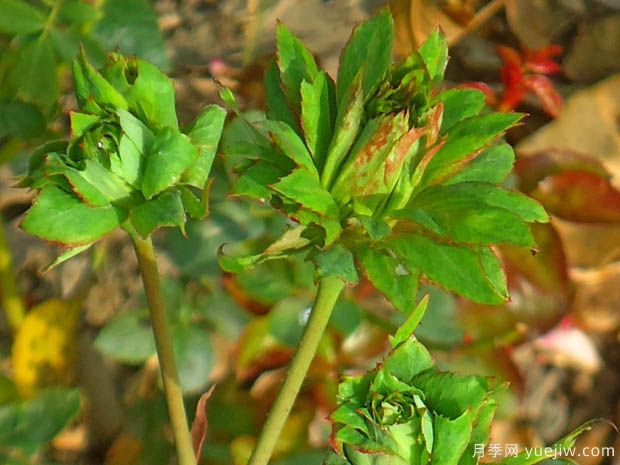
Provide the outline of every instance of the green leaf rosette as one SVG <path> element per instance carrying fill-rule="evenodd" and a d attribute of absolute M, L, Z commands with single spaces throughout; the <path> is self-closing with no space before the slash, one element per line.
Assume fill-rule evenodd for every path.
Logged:
<path fill-rule="evenodd" d="M 411 335 L 426 310 L 427 300 L 423 298 L 406 322 L 391 339 L 392 350 L 374 369 L 363 375 L 345 377 L 338 386 L 338 407 L 330 416 L 333 427 L 331 442 L 332 449 L 324 460 L 325 465 L 477 465 L 484 454 L 497 405 L 494 396 L 506 387 L 489 377 L 458 374 L 437 369 L 427 349 Z M 545 452 L 534 455 L 526 451 L 505 458 L 500 465 L 531 465 L 563 453 L 574 445 L 578 436 L 596 424 L 596 420 L 584 424 L 551 446 L 544 448 Z"/>
<path fill-rule="evenodd" d="M 496 304 L 507 299 L 506 282 L 500 259 L 491 248 L 498 243 L 534 247 L 534 241 L 528 223 L 549 220 L 541 205 L 525 196 L 501 186 L 513 167 L 514 153 L 510 146 L 497 140 L 522 118 L 520 114 L 488 112 L 482 92 L 469 89 L 444 89 L 440 87 L 448 57 L 445 37 L 437 30 L 403 62 L 392 65 L 393 18 L 385 11 L 357 26 L 342 53 L 336 82 L 318 66 L 309 50 L 283 24 L 277 27 L 277 58 L 266 71 L 264 84 L 267 100 L 266 121 L 248 126 L 251 137 L 233 146 L 234 153 L 245 157 L 232 192 L 268 203 L 291 219 L 292 225 L 279 240 L 260 253 L 242 257 L 221 254 L 220 263 L 225 270 L 236 273 L 263 261 L 303 252 L 316 262 L 318 276 L 335 275 L 352 284 L 362 272 L 402 313 L 411 313 L 421 277 L 477 302 Z M 232 95 L 223 91 L 223 98 L 235 109 Z"/>
<path fill-rule="evenodd" d="M 173 83 L 153 65 L 143 60 L 112 53 L 104 67 L 99 71 L 90 66 L 83 51 L 73 64 L 76 97 L 79 110 L 70 114 L 71 136 L 68 141 L 51 142 L 37 149 L 30 159 L 28 174 L 21 180 L 21 186 L 38 190 L 37 196 L 21 225 L 24 230 L 43 239 L 74 248 L 67 253 L 73 256 L 119 226 L 146 237 L 159 228 L 166 226 L 184 228 L 187 217 L 202 218 L 207 214 L 208 176 L 216 151 L 225 118 L 225 110 L 215 105 L 206 107 L 186 131 L 181 131 L 177 121 Z"/>

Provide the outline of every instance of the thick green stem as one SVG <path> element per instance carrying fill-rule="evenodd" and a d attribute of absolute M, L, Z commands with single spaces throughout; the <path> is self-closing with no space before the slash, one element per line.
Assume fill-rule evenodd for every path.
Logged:
<path fill-rule="evenodd" d="M 180 383 L 173 351 L 172 340 L 164 306 L 154 249 L 150 238 L 143 239 L 134 232 L 130 232 L 140 269 L 149 308 L 151 322 L 156 344 L 164 391 L 167 403 L 178 459 L 178 465 L 197 465 L 188 426 Z"/>
<path fill-rule="evenodd" d="M 297 351 L 292 360 L 285 379 L 263 427 L 256 446 L 247 465 L 267 465 L 288 416 L 293 406 L 307 372 L 313 359 L 337 299 L 344 286 L 344 282 L 339 278 L 327 277 L 320 280 L 317 296 L 306 327 Z"/>
<path fill-rule="evenodd" d="M 7 322 L 12 331 L 15 332 L 19 327 L 25 315 L 24 305 L 16 283 L 12 263 L 12 256 L 5 237 L 4 224 L 0 224 L 0 286 L 2 294 L 2 305 L 4 309 Z"/>

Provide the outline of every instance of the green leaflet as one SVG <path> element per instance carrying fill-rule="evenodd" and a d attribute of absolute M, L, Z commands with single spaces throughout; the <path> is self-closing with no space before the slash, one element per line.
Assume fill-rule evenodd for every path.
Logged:
<path fill-rule="evenodd" d="M 72 69 L 74 78 L 76 98 L 81 109 L 88 106 L 91 110 L 93 102 L 97 107 L 106 108 L 111 111 L 115 111 L 119 109 L 128 109 L 128 104 L 124 97 L 97 71 L 92 66 L 87 60 L 84 49 L 82 50 L 78 58 L 74 60 Z M 92 98 L 92 103 L 88 102 Z"/>
<path fill-rule="evenodd" d="M 130 210 L 129 217 L 132 225 L 141 236 L 145 238 L 158 229 L 165 226 L 178 227 L 183 230 L 186 219 L 184 206 L 182 201 L 180 192 L 176 190 L 171 190 L 163 193 L 154 198 L 139 205 Z"/>
<path fill-rule="evenodd" d="M 358 274 L 354 262 L 353 255 L 350 250 L 340 244 L 336 244 L 325 251 L 317 252 L 312 258 L 316 266 L 316 275 L 318 279 L 327 276 L 333 276 L 338 277 L 349 284 L 356 284 L 358 280 Z"/>
<path fill-rule="evenodd" d="M 467 247 L 438 242 L 419 233 L 410 233 L 403 235 L 398 235 L 387 241 L 387 246 L 392 248 L 399 257 L 406 261 L 409 267 L 420 269 L 422 273 L 435 283 L 442 287 L 480 303 L 496 304 L 504 302 L 507 298 L 506 280 L 500 260 L 490 249 L 481 247 Z"/>
<path fill-rule="evenodd" d="M 448 59 L 448 50 L 446 38 L 437 27 L 431 34 L 430 34 L 417 51 L 425 64 L 431 81 L 433 85 L 439 84 L 443 78 Z"/>
<path fill-rule="evenodd" d="M 78 413 L 80 406 L 80 394 L 78 389 L 56 388 L 46 388 L 31 399 L 14 401 L 0 406 L 0 446 L 3 450 L 18 449 L 22 455 L 32 455 L 44 445 L 50 442 L 69 422 Z"/>
<path fill-rule="evenodd" d="M 388 10 L 384 9 L 380 13 L 356 27 L 349 41 L 341 53 L 337 83 L 337 93 L 339 105 L 346 101 L 346 95 L 360 72 L 363 77 L 361 83 L 361 90 L 364 100 L 368 99 L 374 90 L 379 86 L 391 63 L 391 53 L 393 42 L 393 19 Z"/>
<path fill-rule="evenodd" d="M 279 72 L 276 62 L 272 61 L 267 68 L 263 79 L 267 106 L 266 115 L 270 120 L 281 121 L 294 128 L 299 132 L 299 126 L 288 105 L 288 102 L 281 85 Z"/>
<path fill-rule="evenodd" d="M 302 236 L 305 228 L 302 225 L 297 227 L 287 230 L 281 237 L 262 252 L 258 254 L 239 257 L 234 257 L 228 256 L 223 253 L 223 245 L 218 252 L 218 261 L 223 270 L 232 273 L 238 273 L 246 269 L 251 268 L 258 264 L 268 260 L 276 259 L 285 257 L 294 253 L 298 253 L 306 250 L 311 243 L 310 240 Z"/>
<path fill-rule="evenodd" d="M 188 131 L 188 135 L 191 141 L 198 149 L 198 157 L 183 175 L 183 180 L 189 184 L 200 189 L 205 188 L 212 164 L 215 157 L 220 138 L 226 117 L 226 112 L 221 107 L 214 105 L 208 105 L 196 119 Z"/>
<path fill-rule="evenodd" d="M 427 189 L 413 199 L 410 205 L 404 209 L 393 213 L 395 217 L 406 218 L 419 224 L 439 235 L 460 243 L 479 244 L 485 245 L 507 243 L 521 246 L 534 247 L 534 240 L 527 222 L 547 222 L 549 217 L 538 203 L 522 194 L 510 191 L 484 183 L 460 183 L 447 186 L 435 186 Z"/>
<path fill-rule="evenodd" d="M 130 103 L 132 110 L 151 126 L 159 129 L 165 127 L 176 129 L 178 128 L 175 105 L 175 97 L 174 88 L 171 80 L 152 64 L 143 60 L 135 59 L 135 64 L 137 75 L 127 94 L 127 98 Z"/>
<path fill-rule="evenodd" d="M 303 169 L 297 168 L 290 174 L 271 186 L 273 190 L 315 212 L 336 219 L 338 218 L 338 207 L 329 193 L 321 187 L 318 179 Z"/>
<path fill-rule="evenodd" d="M 325 72 L 321 71 L 312 82 L 302 81 L 301 86 L 301 122 L 307 145 L 314 158 L 316 167 L 320 171 L 324 164 L 330 142 L 332 137 L 333 121 L 332 109 L 334 97 L 333 83 L 330 78 Z"/>
<path fill-rule="evenodd" d="M 45 18 L 39 9 L 29 4 L 22 0 L 0 0 L 0 11 L 2 11 L 0 18 L 0 32 L 7 34 L 30 34 L 42 30 L 45 24 Z"/>
<path fill-rule="evenodd" d="M 331 187 L 331 185 L 337 175 L 337 170 L 345 158 L 349 150 L 352 146 L 359 131 L 364 113 L 363 100 L 363 94 L 361 86 L 361 74 L 358 74 L 352 84 L 347 90 L 342 103 L 338 104 L 338 114 L 335 125 L 333 136 L 328 149 L 326 158 L 321 175 L 321 182 L 324 187 Z"/>
<path fill-rule="evenodd" d="M 192 164 L 198 156 L 197 148 L 192 144 L 190 138 L 174 129 L 166 128 L 157 134 L 151 146 L 147 157 L 142 184 L 142 191 L 145 197 L 149 199 L 158 193 L 170 187 L 180 180 L 182 175 Z"/>
<path fill-rule="evenodd" d="M 28 212 L 21 224 L 21 228 L 33 235 L 45 240 L 68 246 L 82 245 L 96 241 L 120 225 L 124 219 L 116 208 L 110 206 L 106 207 L 91 208 L 76 197 L 54 186 L 48 186 L 43 188 L 37 197 L 34 204 Z"/>
<path fill-rule="evenodd" d="M 375 287 L 387 297 L 397 309 L 405 314 L 409 314 L 415 306 L 415 298 L 418 288 L 419 270 L 409 268 L 404 261 L 392 256 L 388 250 L 383 250 L 366 245 L 364 245 L 357 250 L 357 256 L 363 269 L 365 274 Z"/>
<path fill-rule="evenodd" d="M 287 156 L 299 166 L 302 167 L 318 179 L 318 173 L 310 153 L 301 138 L 295 133 L 294 129 L 289 126 L 285 123 L 277 121 L 266 121 L 264 124 L 270 133 L 276 146 L 281 150 L 283 154 Z"/>
<path fill-rule="evenodd" d="M 19 88 L 18 95 L 24 100 L 44 107 L 53 105 L 58 97 L 59 89 L 58 77 L 55 71 L 56 65 L 54 51 L 51 42 L 41 35 L 22 48 L 17 56 L 15 64 L 8 69 L 9 80 L 17 84 Z"/>
<path fill-rule="evenodd" d="M 439 183 L 462 170 L 463 168 L 478 151 L 493 141 L 507 129 L 518 122 L 522 115 L 513 113 L 495 113 L 484 116 L 464 119 L 453 126 L 446 142 L 430 162 L 424 173 L 424 185 Z"/>
<path fill-rule="evenodd" d="M 436 465 L 458 465 L 460 459 L 465 452 L 470 441 L 474 418 L 471 411 L 466 411 L 455 419 L 449 419 L 440 415 L 436 415 L 433 422 L 434 436 L 434 445 L 431 457 L 431 464 Z"/>
<path fill-rule="evenodd" d="M 499 184 L 505 181 L 511 171 L 515 161 L 515 156 L 514 151 L 510 145 L 504 143 L 500 143 L 494 145 L 483 151 L 477 156 L 458 173 L 452 177 L 446 180 L 446 184 L 454 184 L 464 182 L 484 182 L 488 183 Z"/>
<path fill-rule="evenodd" d="M 313 81 L 318 72 L 318 68 L 312 55 L 306 48 L 304 44 L 287 29 L 283 24 L 279 23 L 276 32 L 277 64 L 279 69 L 282 86 L 290 107 L 294 114 L 299 115 L 301 98 L 300 93 L 300 86 L 304 80 L 309 82 Z"/>
<path fill-rule="evenodd" d="M 390 336 L 390 345 L 394 348 L 406 342 L 412 335 L 424 316 L 429 302 L 429 295 L 427 294 L 417 305 L 410 314 L 402 325 L 397 330 L 393 336 Z"/>
<path fill-rule="evenodd" d="M 481 91 L 473 89 L 449 89 L 439 94 L 437 99 L 443 103 L 444 109 L 441 127 L 441 135 L 446 134 L 457 123 L 462 120 L 479 114 L 485 105 L 485 96 Z"/>

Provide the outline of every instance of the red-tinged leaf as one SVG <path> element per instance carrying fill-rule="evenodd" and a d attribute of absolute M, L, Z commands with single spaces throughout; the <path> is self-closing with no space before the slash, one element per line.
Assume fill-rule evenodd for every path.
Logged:
<path fill-rule="evenodd" d="M 574 151 L 566 149 L 549 149 L 529 154 L 520 154 L 515 165 L 515 172 L 519 179 L 519 189 L 526 193 L 530 192 L 537 187 L 538 183 L 550 175 L 558 174 L 568 171 L 575 171 L 586 172 L 606 179 L 610 179 L 610 174 L 600 161 L 587 155 Z"/>
<path fill-rule="evenodd" d="M 528 75 L 523 77 L 522 82 L 524 87 L 537 96 L 541 103 L 544 111 L 552 117 L 554 118 L 558 116 L 563 106 L 563 101 L 561 95 L 558 93 L 553 84 L 547 77 L 540 75 Z"/>
<path fill-rule="evenodd" d="M 201 396 L 197 404 L 195 417 L 192 423 L 191 430 L 191 437 L 196 460 L 198 463 L 200 460 L 202 449 L 207 430 L 208 425 L 206 413 L 206 403 L 213 393 L 215 386 L 212 386 L 208 391 Z"/>
<path fill-rule="evenodd" d="M 561 67 L 557 62 L 553 61 L 553 57 L 561 55 L 563 51 L 562 47 L 558 45 L 550 45 L 541 49 L 533 50 L 526 49 L 524 53 L 524 68 L 529 71 L 541 74 L 553 74 L 561 72 Z"/>
<path fill-rule="evenodd" d="M 506 85 L 505 89 L 497 106 L 498 111 L 509 112 L 515 109 L 523 100 L 528 90 L 525 88 L 520 80 L 522 76 L 519 73 L 519 81 L 514 84 Z M 502 78 L 503 82 L 509 79 L 516 79 L 514 76 L 506 79 Z"/>
<path fill-rule="evenodd" d="M 503 64 L 508 64 L 513 65 L 519 67 L 522 65 L 522 58 L 520 53 L 515 49 L 511 47 L 499 45 L 496 48 L 497 53 L 501 59 L 505 63 Z"/>
<path fill-rule="evenodd" d="M 565 220 L 589 223 L 620 223 L 620 193 L 607 179 L 591 173 L 572 171 L 550 176 L 541 182 L 535 190 L 531 192 L 531 196 L 541 202 L 549 212 Z"/>

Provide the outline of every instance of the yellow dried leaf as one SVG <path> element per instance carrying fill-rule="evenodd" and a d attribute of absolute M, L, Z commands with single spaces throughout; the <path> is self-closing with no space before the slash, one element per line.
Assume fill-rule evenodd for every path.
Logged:
<path fill-rule="evenodd" d="M 34 307 L 25 317 L 16 334 L 12 349 L 12 362 L 15 385 L 21 397 L 31 397 L 39 388 L 50 385 L 66 384 L 71 382 L 73 375 L 75 351 L 78 307 L 74 302 L 58 299 L 50 299 Z"/>

